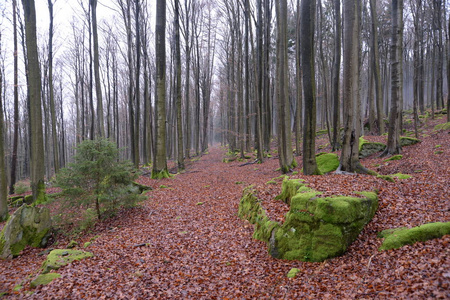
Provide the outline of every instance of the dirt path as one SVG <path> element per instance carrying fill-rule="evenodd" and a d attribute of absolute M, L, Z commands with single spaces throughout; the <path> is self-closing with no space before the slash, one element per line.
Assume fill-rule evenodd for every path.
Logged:
<path fill-rule="evenodd" d="M 99 224 L 93 233 L 99 235 L 88 249 L 94 253 L 94 258 L 76 262 L 57 271 L 63 276 L 46 286 L 36 288 L 28 297 L 36 299 L 103 299 L 169 299 L 249 299 L 336 298 L 353 298 L 366 299 L 410 296 L 422 298 L 426 296 L 437 297 L 448 294 L 449 280 L 441 275 L 449 266 L 448 244 L 450 237 L 419 244 L 416 248 L 408 246 L 395 251 L 381 253 L 377 251 L 380 241 L 376 236 L 384 209 L 365 230 L 344 256 L 321 263 L 310 263 L 276 260 L 269 256 L 263 243 L 252 239 L 253 228 L 250 224 L 237 218 L 238 203 L 244 187 L 250 184 L 275 191 L 280 187 L 268 187 L 265 183 L 272 178 L 279 176 L 277 159 L 271 159 L 260 165 L 255 164 L 241 167 L 239 162 L 223 163 L 224 151 L 214 147 L 209 154 L 189 165 L 185 173 L 161 181 L 143 180 L 155 189 L 149 193 L 149 200 L 144 202 L 142 207 L 122 212 L 113 222 Z M 38 250 L 28 248 L 22 256 L 7 264 L 13 269 L 22 264 L 28 274 L 36 274 L 44 257 L 37 256 Z M 311 185 L 325 186 L 331 182 L 347 188 L 341 178 L 330 176 L 311 178 Z M 295 279 L 287 279 L 286 274 L 293 267 L 299 268 L 301 272 Z M 368 186 L 383 184 L 377 179 L 363 180 Z M 27 296 L 27 288 L 10 297 L 23 297 Z M 16 278 L 5 282 L 10 286 L 18 283 Z M 355 183 L 350 181 L 348 185 L 354 187 Z"/>

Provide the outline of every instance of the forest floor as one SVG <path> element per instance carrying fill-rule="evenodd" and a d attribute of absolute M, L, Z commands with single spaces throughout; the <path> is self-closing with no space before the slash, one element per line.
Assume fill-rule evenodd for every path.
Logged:
<path fill-rule="evenodd" d="M 385 229 L 405 226 L 410 227 L 431 222 L 450 221 L 450 131 L 433 132 L 433 126 L 446 121 L 442 118 L 428 121 L 421 131 L 421 143 L 403 148 L 403 159 L 386 162 L 376 155 L 362 160 L 363 165 L 382 174 L 402 173 L 412 175 L 412 178 L 390 182 L 369 175 L 341 175 L 305 176 L 297 173 L 290 178 L 303 178 L 310 187 L 328 194 L 347 194 L 353 191 L 379 190 L 379 208 L 375 216 L 343 256 L 320 263 L 310 263 L 275 259 L 268 255 L 266 245 L 262 242 L 252 239 L 253 226 L 237 216 L 239 201 L 245 186 L 253 185 L 268 209 L 269 217 L 281 219 L 286 208 L 272 199 L 280 192 L 281 184 L 265 184 L 280 175 L 276 155 L 261 164 L 242 165 L 239 161 L 223 163 L 227 150 L 219 147 L 211 148 L 209 153 L 189 163 L 184 173 L 159 181 L 141 177 L 139 182 L 152 186 L 154 190 L 147 192 L 148 198 L 135 208 L 121 210 L 116 217 L 103 220 L 76 238 L 79 245 L 94 240 L 86 250 L 95 254 L 92 258 L 77 261 L 58 270 L 62 277 L 47 285 L 31 289 L 28 283 L 38 274 L 45 257 L 39 255 L 42 249 L 26 248 L 19 257 L 12 260 L 0 261 L 0 292 L 6 292 L 5 298 L 56 299 L 170 299 L 365 299 L 407 299 L 450 298 L 450 235 L 389 251 L 377 251 L 382 241 L 376 234 Z M 326 136 L 321 136 L 317 144 L 321 151 L 328 151 Z M 51 248 L 64 248 L 70 240 L 61 238 Z M 301 269 L 295 278 L 287 278 L 286 274 L 293 267 Z M 379 140 L 387 137 L 365 136 L 369 140 Z M 301 157 L 297 157 L 299 171 L 302 167 Z M 14 290 L 19 284 L 24 288 Z"/>

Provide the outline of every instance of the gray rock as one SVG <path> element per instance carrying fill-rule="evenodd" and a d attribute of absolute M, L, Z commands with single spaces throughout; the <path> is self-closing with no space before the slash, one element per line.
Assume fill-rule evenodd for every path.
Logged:
<path fill-rule="evenodd" d="M 47 245 L 48 239 L 51 233 L 51 222 L 50 213 L 47 208 L 41 208 L 23 205 L 12 215 L 0 234 L 0 258 L 6 259 L 18 256 L 23 249 L 28 245 L 35 247 L 44 247 Z"/>

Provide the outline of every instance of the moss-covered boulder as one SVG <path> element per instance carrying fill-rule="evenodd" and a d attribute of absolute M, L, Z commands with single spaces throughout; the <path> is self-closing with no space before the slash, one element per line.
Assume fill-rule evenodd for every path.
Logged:
<path fill-rule="evenodd" d="M 420 142 L 420 140 L 415 138 L 402 136 L 401 138 L 400 136 L 400 143 L 402 147 L 413 145 Z"/>
<path fill-rule="evenodd" d="M 269 253 L 276 258 L 289 259 L 295 259 L 305 261 L 322 261 L 343 254 L 348 247 L 357 237 L 365 226 L 372 218 L 378 206 L 377 194 L 370 192 L 361 193 L 362 198 L 338 196 L 322 198 L 318 197 L 316 191 L 312 190 L 298 194 L 292 198 L 290 211 L 286 214 L 286 220 L 277 232 L 273 231 L 269 244 Z"/>
<path fill-rule="evenodd" d="M 441 130 L 443 131 L 450 130 L 450 122 L 446 122 L 448 123 L 439 124 L 434 127 L 434 130 L 437 131 L 441 131 Z"/>
<path fill-rule="evenodd" d="M 35 247 L 46 247 L 51 231 L 51 220 L 49 210 L 46 208 L 41 208 L 24 205 L 17 209 L 8 221 L 0 234 L 0 258 L 6 259 L 18 256 L 23 249 L 28 245 Z"/>
<path fill-rule="evenodd" d="M 286 214 L 285 221 L 282 225 L 269 219 L 256 196 L 252 193 L 245 193 L 240 203 L 239 210 L 239 216 L 255 224 L 254 238 L 266 242 L 271 256 L 283 259 L 309 261 L 322 261 L 343 254 L 348 247 L 357 237 L 364 227 L 372 218 L 378 206 L 378 199 L 376 193 L 370 192 L 361 192 L 358 197 L 348 197 L 340 196 L 320 198 L 320 192 L 311 189 L 303 185 L 297 189 L 297 193 L 291 198 L 290 211 Z"/>
<path fill-rule="evenodd" d="M 48 284 L 55 279 L 61 277 L 61 275 L 57 273 L 48 273 L 46 274 L 41 274 L 36 277 L 33 281 L 31 281 L 30 285 L 32 288 L 36 287 L 40 285 L 46 285 Z"/>
<path fill-rule="evenodd" d="M 286 176 L 283 180 L 282 185 L 282 190 L 281 192 L 275 199 L 281 200 L 287 204 L 289 205 L 290 203 L 291 198 L 295 195 L 300 187 L 304 186 L 305 185 L 301 182 L 305 180 L 299 179 L 290 179 Z"/>
<path fill-rule="evenodd" d="M 379 235 L 379 237 L 384 238 L 383 244 L 380 246 L 379 250 L 383 250 L 396 249 L 401 247 L 405 245 L 411 245 L 417 242 L 421 241 L 425 241 L 436 238 L 439 238 L 445 235 L 450 234 L 450 222 L 438 222 L 434 223 L 430 223 L 415 227 L 411 228 L 404 228 L 390 229 L 382 231 Z"/>
<path fill-rule="evenodd" d="M 370 142 L 366 140 L 362 137 L 360 137 L 359 142 L 359 158 L 364 158 L 369 156 L 375 153 L 382 151 L 386 148 L 386 145 L 382 143 L 374 142 Z"/>
<path fill-rule="evenodd" d="M 316 161 L 319 171 L 323 174 L 325 174 L 336 170 L 339 166 L 339 156 L 333 153 L 321 153 L 316 155 Z"/>
<path fill-rule="evenodd" d="M 47 257 L 42 266 L 42 274 L 46 274 L 51 270 L 56 270 L 63 266 L 67 265 L 74 261 L 94 256 L 91 252 L 87 252 L 79 250 L 67 249 L 55 249 L 50 252 Z"/>

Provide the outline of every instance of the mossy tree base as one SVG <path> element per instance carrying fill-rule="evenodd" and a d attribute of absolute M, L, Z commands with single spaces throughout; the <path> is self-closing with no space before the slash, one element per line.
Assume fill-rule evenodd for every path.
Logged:
<path fill-rule="evenodd" d="M 158 179 L 170 178 L 170 175 L 167 169 L 159 171 L 152 170 L 151 177 L 153 179 Z"/>
<path fill-rule="evenodd" d="M 251 191 L 245 191 L 239 206 L 239 216 L 256 225 L 253 238 L 267 242 L 270 255 L 276 258 L 307 261 L 322 261 L 343 254 L 348 247 L 357 237 L 364 227 L 372 218 L 378 206 L 378 199 L 376 193 L 370 192 L 360 192 L 358 197 L 339 196 L 322 198 L 318 197 L 320 193 L 302 184 L 291 199 L 290 208 L 282 225 L 269 219 L 259 201 Z M 290 192 L 286 188 L 284 195 L 279 197 L 289 197 Z M 292 183 L 293 188 L 297 186 Z"/>
<path fill-rule="evenodd" d="M 425 241 L 441 237 L 445 235 L 450 234 L 450 222 L 438 222 L 436 223 L 430 223 L 415 227 L 411 228 L 404 228 L 390 229 L 382 231 L 378 237 L 385 238 L 382 245 L 380 246 L 379 250 L 385 250 L 396 249 L 401 247 L 405 245 L 411 245 L 417 242 L 421 241 Z"/>

